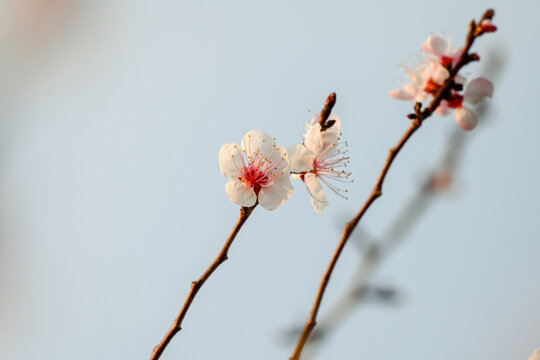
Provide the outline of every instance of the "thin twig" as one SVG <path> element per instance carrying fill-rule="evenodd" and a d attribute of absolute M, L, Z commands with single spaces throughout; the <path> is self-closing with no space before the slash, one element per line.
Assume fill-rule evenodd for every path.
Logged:
<path fill-rule="evenodd" d="M 242 207 L 240 210 L 240 215 L 238 220 L 231 233 L 216 258 L 198 280 L 192 282 L 190 290 L 186 299 L 181 309 L 173 323 L 159 344 L 154 348 L 150 360 L 158 360 L 171 340 L 181 329 L 182 322 L 190 306 L 201 287 L 212 274 L 222 263 L 228 259 L 228 251 L 236 236 L 256 206 L 255 204 L 253 207 Z"/>
<path fill-rule="evenodd" d="M 396 146 L 390 150 L 386 161 L 375 185 L 371 193 L 366 201 L 355 217 L 346 225 L 340 241 L 325 272 L 322 277 L 316 297 L 307 321 L 300 336 L 290 360 L 299 360 L 303 349 L 312 331 L 316 324 L 316 320 L 320 305 L 331 275 L 344 247 L 353 231 L 365 213 L 374 201 L 382 195 L 382 186 L 389 169 L 395 158 L 408 140 L 420 127 L 424 120 L 431 116 L 442 100 L 446 98 L 455 84 L 454 79 L 461 68 L 472 61 L 476 61 L 480 58 L 475 54 L 469 54 L 469 51 L 476 38 L 483 34 L 479 30 L 479 26 L 473 20 L 470 24 L 465 46 L 461 55 L 456 65 L 449 69 L 450 75 L 434 95 L 434 99 L 431 102 L 428 107 L 422 110 L 422 104 L 418 102 L 414 105 L 415 113 L 407 116 L 412 119 L 411 124 Z M 488 10 L 483 16 L 479 23 L 480 25 L 484 19 L 491 19 L 494 15 L 492 10 Z"/>

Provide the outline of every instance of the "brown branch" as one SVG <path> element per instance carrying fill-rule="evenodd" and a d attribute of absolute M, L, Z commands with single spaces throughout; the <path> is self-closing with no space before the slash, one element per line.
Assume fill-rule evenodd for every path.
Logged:
<path fill-rule="evenodd" d="M 181 329 L 182 322 L 190 306 L 201 287 L 212 274 L 222 263 L 228 259 L 228 251 L 233 241 L 245 222 L 249 217 L 256 206 L 255 204 L 253 207 L 242 207 L 240 210 L 240 215 L 238 220 L 227 240 L 216 258 L 198 280 L 192 282 L 190 290 L 186 299 L 181 309 L 173 323 L 159 344 L 154 348 L 150 360 L 158 360 L 171 340 Z"/>
<path fill-rule="evenodd" d="M 290 360 L 299 360 L 303 349 L 313 329 L 316 325 L 316 320 L 320 305 L 331 275 L 344 247 L 353 231 L 365 213 L 376 199 L 382 195 L 382 186 L 389 169 L 395 158 L 408 140 L 420 127 L 424 120 L 431 116 L 440 103 L 449 95 L 451 90 L 455 84 L 455 77 L 462 67 L 472 61 L 476 61 L 480 58 L 475 54 L 469 54 L 469 51 L 476 37 L 482 35 L 482 31 L 478 30 L 480 26 L 473 21 L 470 24 L 465 46 L 459 59 L 455 66 L 449 69 L 450 75 L 435 94 L 433 99 L 427 108 L 422 111 L 422 104 L 418 102 L 414 106 L 415 113 L 407 115 L 412 121 L 408 129 L 399 141 L 397 145 L 390 149 L 387 159 L 372 191 L 365 203 L 356 215 L 345 227 L 342 236 L 327 268 L 321 279 L 318 291 L 313 305 L 307 321 L 303 329 Z M 491 19 L 494 15 L 492 10 L 488 10 L 483 16 L 479 24 L 485 19 Z"/>

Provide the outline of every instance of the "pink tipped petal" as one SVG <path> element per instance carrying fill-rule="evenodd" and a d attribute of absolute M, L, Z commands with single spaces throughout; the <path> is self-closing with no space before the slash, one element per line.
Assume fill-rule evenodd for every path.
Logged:
<path fill-rule="evenodd" d="M 274 210 L 281 206 L 285 201 L 289 199 L 294 189 L 290 181 L 289 175 L 285 177 L 282 177 L 273 184 L 273 186 L 261 189 L 258 196 L 259 204 L 267 210 Z"/>
<path fill-rule="evenodd" d="M 446 52 L 448 47 L 446 42 L 443 38 L 436 36 L 430 36 L 421 46 L 422 50 L 426 52 L 434 55 L 441 56 L 445 55 Z"/>
<path fill-rule="evenodd" d="M 225 190 L 231 201 L 236 204 L 245 207 L 250 207 L 254 205 L 257 199 L 252 187 L 248 186 L 240 180 L 232 180 L 227 182 L 225 186 Z"/>
<path fill-rule="evenodd" d="M 491 98 L 494 92 L 494 86 L 492 82 L 482 77 L 480 77 L 471 81 L 468 85 L 464 94 L 464 101 L 465 101 L 471 104 L 477 104 L 487 97 Z"/>
<path fill-rule="evenodd" d="M 290 161 L 289 171 L 293 173 L 310 172 L 313 168 L 314 153 L 310 150 L 306 148 L 303 144 L 298 144 L 288 148 L 288 152 Z"/>
<path fill-rule="evenodd" d="M 397 89 L 390 91 L 389 94 L 392 98 L 399 100 L 412 100 L 414 96 L 411 94 L 407 92 L 402 89 Z"/>
<path fill-rule="evenodd" d="M 472 130 L 477 126 L 478 122 L 476 114 L 470 110 L 464 107 L 462 107 L 455 110 L 455 120 L 458 125 L 464 130 L 468 131 Z"/>

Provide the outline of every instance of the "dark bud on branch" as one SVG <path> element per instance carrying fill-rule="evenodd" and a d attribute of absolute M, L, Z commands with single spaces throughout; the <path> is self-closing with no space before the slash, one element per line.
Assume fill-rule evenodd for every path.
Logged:
<path fill-rule="evenodd" d="M 457 91 L 459 91 L 463 90 L 463 85 L 458 83 L 453 83 L 452 88 L 453 89 Z"/>
<path fill-rule="evenodd" d="M 473 61 L 479 61 L 480 59 L 479 55 L 475 53 L 473 53 L 469 55 L 470 60 Z"/>
<path fill-rule="evenodd" d="M 320 114 L 320 118 L 319 122 L 321 126 L 321 131 L 324 131 L 331 127 L 335 122 L 336 121 L 327 121 L 336 102 L 336 94 L 337 93 L 333 92 L 328 97 L 322 110 Z"/>
<path fill-rule="evenodd" d="M 321 131 L 324 131 L 328 129 L 334 125 L 336 121 L 337 120 L 327 120 L 323 125 L 322 124 Z"/>
<path fill-rule="evenodd" d="M 492 9 L 488 9 L 484 14 L 482 18 L 482 20 L 487 19 L 487 20 L 491 20 L 494 16 L 494 10 Z"/>

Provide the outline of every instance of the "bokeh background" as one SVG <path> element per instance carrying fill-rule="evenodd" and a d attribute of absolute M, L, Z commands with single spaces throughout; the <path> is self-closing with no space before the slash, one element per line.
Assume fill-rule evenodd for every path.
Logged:
<path fill-rule="evenodd" d="M 353 178 L 347 202 L 329 193 L 330 204 L 322 217 L 313 211 L 303 184 L 296 182 L 293 197 L 275 212 L 257 208 L 231 248 L 229 259 L 204 286 L 183 323 L 183 330 L 171 343 L 162 359 L 287 359 L 294 345 L 294 329 L 305 321 L 321 275 L 338 240 L 341 228 L 369 194 L 388 152 L 408 126 L 409 103 L 394 101 L 386 95 L 404 77 L 397 65 L 413 59 L 429 34 L 450 36 L 456 46 L 463 42 L 469 21 L 493 6 L 498 33 L 480 38 L 474 48 L 483 60 L 464 69 L 467 76 L 486 74 L 494 78 L 496 93 L 477 130 L 466 134 L 452 179 L 410 223 L 399 246 L 381 260 L 367 283 L 390 296 L 368 295 L 325 338 L 314 359 L 385 359 L 492 360 L 525 359 L 540 343 L 540 192 L 538 107 L 540 4 L 537 0 L 363 2 L 355 1 L 206 1 L 0 0 L 0 359 L 147 359 L 175 317 L 190 285 L 214 258 L 238 216 L 238 208 L 227 199 L 217 160 L 222 143 L 239 142 L 245 130 L 261 129 L 276 137 L 280 145 L 289 146 L 301 140 L 303 126 L 333 90 L 339 95 L 335 111 L 342 118 L 344 138 L 349 142 Z M 320 312 L 323 317 L 354 279 L 363 244 L 385 235 L 443 156 L 456 126 L 452 118 L 431 117 L 398 156 L 385 183 L 384 196 L 373 205 L 337 266 Z"/>

